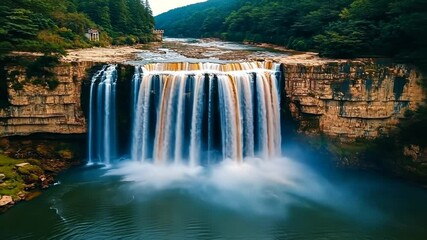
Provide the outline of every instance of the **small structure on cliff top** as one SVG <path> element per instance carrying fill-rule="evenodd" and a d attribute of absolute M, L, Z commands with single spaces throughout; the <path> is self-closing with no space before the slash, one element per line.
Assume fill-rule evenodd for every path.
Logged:
<path fill-rule="evenodd" d="M 84 35 L 91 41 L 99 41 L 99 31 L 96 29 L 88 29 L 88 32 Z"/>
<path fill-rule="evenodd" d="M 158 30 L 154 29 L 153 32 L 154 41 L 161 42 L 163 41 L 164 30 Z"/>

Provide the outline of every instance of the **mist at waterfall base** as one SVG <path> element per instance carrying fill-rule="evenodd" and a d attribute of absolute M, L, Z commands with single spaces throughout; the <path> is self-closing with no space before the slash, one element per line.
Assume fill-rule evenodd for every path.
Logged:
<path fill-rule="evenodd" d="M 248 159 L 243 163 L 239 163 L 229 160 L 224 161 L 217 165 L 208 168 L 179 165 L 163 165 L 159 166 L 148 163 L 125 162 L 108 171 L 105 176 L 120 176 L 124 182 L 128 183 L 131 191 L 141 196 L 140 200 L 146 201 L 162 191 L 171 191 L 176 190 L 200 200 L 236 211 L 240 214 L 261 215 L 286 219 L 289 208 L 298 207 L 325 207 L 346 215 L 351 218 L 357 218 L 364 221 L 380 221 L 383 217 L 378 210 L 366 204 L 343 185 L 333 184 L 308 167 L 288 158 L 283 157 L 266 161 L 262 159 Z M 358 211 L 362 209 L 370 213 L 361 217 Z"/>
<path fill-rule="evenodd" d="M 351 215 L 352 211 L 369 208 L 355 197 L 350 197 L 347 188 L 331 183 L 302 162 L 281 155 L 279 92 L 280 77 L 278 65 L 262 63 L 235 63 L 223 64 L 201 63 L 197 64 L 181 63 L 159 63 L 136 67 L 132 83 L 133 128 L 130 158 L 112 165 L 105 176 L 120 176 L 123 181 L 129 183 L 129 188 L 148 199 L 162 191 L 179 190 L 206 202 L 235 210 L 245 214 L 260 214 L 286 218 L 286 212 L 290 206 L 311 204 L 319 205 Z M 118 135 L 113 130 L 115 126 L 112 106 L 117 105 L 114 101 L 115 87 L 114 82 L 116 66 L 103 67 L 91 80 L 94 84 L 97 78 L 101 78 L 97 94 L 93 94 L 94 89 L 91 85 L 91 97 L 97 99 L 90 103 L 98 108 L 96 118 L 90 110 L 90 119 L 97 119 L 89 134 L 89 164 L 99 162 L 107 165 L 111 164 L 111 156 L 116 156 L 117 149 L 112 136 Z M 369 209 L 370 217 L 380 218 L 380 214 L 374 209 Z M 214 146 L 216 140 L 223 144 Z M 90 120 L 89 125 L 94 124 L 94 120 Z M 204 149 L 201 142 L 206 142 Z"/>

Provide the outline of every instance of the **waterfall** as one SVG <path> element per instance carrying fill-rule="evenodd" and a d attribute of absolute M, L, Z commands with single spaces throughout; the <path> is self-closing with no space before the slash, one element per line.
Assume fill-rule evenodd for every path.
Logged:
<path fill-rule="evenodd" d="M 116 114 L 116 88 L 117 74 L 116 65 L 108 65 L 110 66 L 105 66 L 92 77 L 90 88 L 88 135 L 88 163 L 91 164 L 95 163 L 110 164 L 112 159 L 117 155 L 117 146 L 116 141 L 117 137 Z"/>
<path fill-rule="evenodd" d="M 225 159 L 231 159 L 235 161 L 243 161 L 247 157 L 259 157 L 266 159 L 280 155 L 281 142 L 280 129 L 280 98 L 278 86 L 279 80 L 279 65 L 269 62 L 250 62 L 248 63 L 231 63 L 225 64 L 203 63 L 155 63 L 136 67 L 135 73 L 132 84 L 133 122 L 131 158 L 137 161 L 145 161 L 157 163 L 184 163 L 192 166 L 203 165 Z"/>
<path fill-rule="evenodd" d="M 147 162 L 184 164 L 192 166 L 206 165 L 226 159 L 241 162 L 247 158 L 258 157 L 267 159 L 279 156 L 281 147 L 280 124 L 279 65 L 268 62 L 250 62 L 221 64 L 207 63 L 159 63 L 137 66 L 131 81 L 130 99 L 131 135 L 130 155 L 133 160 Z M 100 70 L 91 78 L 90 87 L 88 134 L 88 163 L 100 163 L 108 165 L 117 155 L 116 91 L 117 73 L 117 65 L 107 65 Z"/>

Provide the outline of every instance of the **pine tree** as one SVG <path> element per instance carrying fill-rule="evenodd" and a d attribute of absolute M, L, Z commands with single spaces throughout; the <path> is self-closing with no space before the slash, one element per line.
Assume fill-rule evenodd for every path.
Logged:
<path fill-rule="evenodd" d="M 149 3 L 149 0 L 145 0 L 145 1 L 145 5 L 144 3 L 146 9 L 150 16 L 152 16 L 153 15 L 151 7 Z M 144 0 L 141 0 L 143 1 L 144 1 Z"/>

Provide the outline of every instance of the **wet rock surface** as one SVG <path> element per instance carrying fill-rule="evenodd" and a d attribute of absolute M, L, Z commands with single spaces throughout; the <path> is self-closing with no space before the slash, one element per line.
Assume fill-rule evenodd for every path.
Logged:
<path fill-rule="evenodd" d="M 9 205 L 13 205 L 14 203 L 14 202 L 11 196 L 5 195 L 3 196 L 1 196 L 0 201 L 0 207 L 3 207 Z"/>

